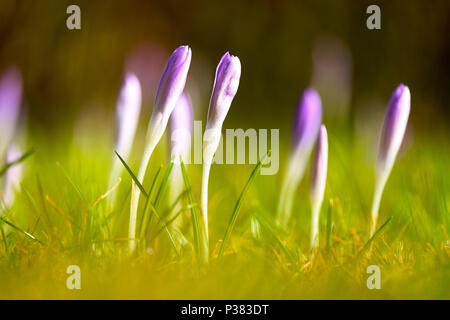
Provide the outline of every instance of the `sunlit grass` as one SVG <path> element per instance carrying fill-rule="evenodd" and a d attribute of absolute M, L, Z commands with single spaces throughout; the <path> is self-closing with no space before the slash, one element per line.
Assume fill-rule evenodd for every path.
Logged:
<path fill-rule="evenodd" d="M 445 137 L 428 134 L 416 135 L 412 144 L 399 158 L 387 183 L 380 209 L 378 233 L 369 241 L 370 204 L 373 188 L 373 163 L 366 156 L 366 147 L 349 140 L 345 134 L 330 130 L 328 181 L 320 218 L 320 248 L 313 256 L 309 249 L 310 215 L 308 181 L 302 182 L 296 195 L 292 219 L 286 231 L 279 229 L 274 221 L 282 175 L 260 176 L 252 165 L 216 165 L 212 168 L 209 195 L 209 264 L 202 263 L 200 219 L 201 165 L 187 165 L 184 177 L 188 187 L 177 199 L 180 212 L 170 212 L 176 205 L 167 202 L 166 189 L 171 167 L 163 147 L 158 147 L 141 188 L 146 192 L 139 210 L 136 253 L 129 256 L 128 245 L 129 204 L 132 178 L 126 169 L 116 190 L 118 194 L 112 210 L 108 209 L 108 176 L 114 154 L 111 146 L 96 142 L 105 141 L 93 132 L 84 133 L 92 140 L 89 144 L 69 143 L 51 149 L 39 142 L 38 134 L 30 144 L 36 152 L 24 159 L 26 174 L 13 207 L 2 211 L 0 251 L 0 298 L 277 298 L 450 298 L 450 176 L 448 168 L 450 153 Z M 66 289 L 66 267 L 74 264 L 81 266 L 82 290 Z M 373 264 L 380 266 L 382 274 L 382 290 L 368 290 L 366 267 Z M 129 163 L 131 172 L 137 172 L 138 157 L 134 156 Z M 179 230 L 172 224 L 174 215 L 183 218 Z M 258 222 L 260 235 L 251 230 L 252 219 Z"/>

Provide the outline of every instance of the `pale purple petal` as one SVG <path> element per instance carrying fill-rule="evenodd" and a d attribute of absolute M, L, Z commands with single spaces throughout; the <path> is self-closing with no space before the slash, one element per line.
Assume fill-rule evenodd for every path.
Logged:
<path fill-rule="evenodd" d="M 0 81 L 0 158 L 11 141 L 16 127 L 19 115 L 22 97 L 22 79 L 19 71 L 15 67 L 11 67 L 2 74 Z"/>
<path fill-rule="evenodd" d="M 215 80 L 209 106 L 207 128 L 221 127 L 231 105 L 232 101 L 238 90 L 241 73 L 241 66 L 239 58 L 231 55 L 227 51 L 221 59 L 216 70 Z"/>
<path fill-rule="evenodd" d="M 388 104 L 384 120 L 380 138 L 380 147 L 378 157 L 378 168 L 381 170 L 386 170 L 390 171 L 402 142 L 407 125 L 410 109 L 410 102 L 411 98 L 409 88 L 403 84 L 400 84 L 393 93 Z"/>
<path fill-rule="evenodd" d="M 191 49 L 187 46 L 180 46 L 172 54 L 167 63 L 159 84 L 156 96 L 153 114 L 160 113 L 163 115 L 164 119 L 168 119 L 176 104 L 180 95 L 183 92 L 191 60 Z"/>
<path fill-rule="evenodd" d="M 117 124 L 118 128 L 116 146 L 115 148 L 120 155 L 127 161 L 134 138 L 139 118 L 141 106 L 141 87 L 138 78 L 132 73 L 128 73 L 125 77 L 121 90 L 117 104 Z"/>
<path fill-rule="evenodd" d="M 319 95 L 313 88 L 308 88 L 302 93 L 294 119 L 293 134 L 293 140 L 294 150 L 306 150 L 306 152 L 311 149 L 317 137 L 322 119 L 322 113 L 321 100 Z"/>

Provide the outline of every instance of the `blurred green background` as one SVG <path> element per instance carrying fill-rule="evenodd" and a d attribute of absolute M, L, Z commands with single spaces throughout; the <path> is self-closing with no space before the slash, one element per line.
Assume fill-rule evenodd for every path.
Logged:
<path fill-rule="evenodd" d="M 96 1 L 2 0 L 0 4 L 0 70 L 14 63 L 21 69 L 24 79 L 25 102 L 28 122 L 48 130 L 60 122 L 67 126 L 81 110 L 95 106 L 105 111 L 114 107 L 124 71 L 130 69 L 136 72 L 143 83 L 145 113 L 150 114 L 158 81 L 169 54 L 179 45 L 189 44 L 194 52 L 187 88 L 195 103 L 196 119 L 205 119 L 215 68 L 222 54 L 227 51 L 240 57 L 242 64 L 242 75 L 240 88 L 227 121 L 229 126 L 278 128 L 290 126 L 294 107 L 301 92 L 308 85 L 327 78 L 326 71 L 315 78 L 314 53 L 316 49 L 329 60 L 336 58 L 328 69 L 341 63 L 339 55 L 349 64 L 332 79 L 340 90 L 340 80 L 351 87 L 345 94 L 344 101 L 349 106 L 343 117 L 357 123 L 359 110 L 363 111 L 361 121 L 372 114 L 366 110 L 374 106 L 382 111 L 394 88 L 402 81 L 409 86 L 412 93 L 412 107 L 411 120 L 415 127 L 433 129 L 445 127 L 449 115 L 450 55 L 450 1 L 293 1 L 177 1 L 173 0 L 157 1 Z M 375 3 L 381 7 L 381 30 L 367 30 L 366 25 L 366 7 Z M 81 7 L 81 30 L 66 29 L 66 7 L 75 3 Z M 329 95 L 319 86 L 319 91 L 324 97 L 325 119 L 332 115 L 333 103 L 342 102 L 335 91 Z M 281 132 L 281 139 L 287 138 L 287 132 Z"/>

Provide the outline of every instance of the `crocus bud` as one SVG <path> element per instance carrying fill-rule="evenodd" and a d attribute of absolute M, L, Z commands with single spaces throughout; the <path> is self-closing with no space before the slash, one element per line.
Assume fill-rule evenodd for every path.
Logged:
<path fill-rule="evenodd" d="M 322 119 L 322 113 L 321 100 L 319 94 L 313 89 L 309 88 L 304 91 L 299 103 L 294 120 L 293 133 L 293 158 L 306 154 L 309 155 L 317 138 Z"/>
<path fill-rule="evenodd" d="M 141 106 L 141 86 L 139 81 L 135 74 L 129 72 L 125 77 L 124 81 L 117 104 L 117 127 L 118 129 L 115 149 L 126 162 L 127 162 L 133 142 L 139 118 Z"/>
<path fill-rule="evenodd" d="M 155 148 L 159 142 L 164 132 L 171 114 L 178 100 L 184 89 L 191 60 L 191 49 L 187 46 L 179 46 L 173 53 L 169 59 L 162 76 L 159 84 L 152 114 L 149 124 L 145 143 L 145 147 L 140 166 L 137 179 L 142 183 L 143 182 L 148 163 Z M 133 189 L 131 199 L 129 233 L 129 238 L 135 238 L 137 212 L 139 201 L 140 193 L 137 186 L 133 183 Z M 134 251 L 135 245 L 135 241 L 131 240 L 129 244 L 130 252 Z"/>
<path fill-rule="evenodd" d="M 227 51 L 224 55 L 218 65 L 216 71 L 215 80 L 209 106 L 207 121 L 203 141 L 203 157 L 204 162 L 211 162 L 219 144 L 220 140 L 222 126 L 232 102 L 232 101 L 238 90 L 241 72 L 241 64 L 239 58 L 231 55 Z"/>
<path fill-rule="evenodd" d="M 0 81 L 0 159 L 2 159 L 7 148 L 13 137 L 19 115 L 22 97 L 22 79 L 19 71 L 15 67 L 11 67 L 2 74 Z"/>
<path fill-rule="evenodd" d="M 21 162 L 9 168 L 6 172 L 4 178 L 4 190 L 3 199 L 6 207 L 11 207 L 14 201 L 16 191 L 19 186 L 22 176 L 22 168 L 23 166 Z M 16 144 L 12 144 L 8 149 L 6 156 L 6 163 L 11 163 L 18 160 L 22 155 L 21 150 Z"/>
<path fill-rule="evenodd" d="M 409 88 L 403 84 L 400 84 L 393 93 L 387 107 L 383 124 L 381 131 L 379 150 L 375 173 L 375 186 L 374 197 L 372 207 L 372 223 L 370 233 L 372 237 L 376 229 L 376 225 L 380 202 L 384 187 L 392 169 L 406 130 L 410 109 L 410 102 L 411 98 Z"/>
<path fill-rule="evenodd" d="M 322 109 L 320 96 L 314 89 L 308 88 L 302 93 L 294 119 L 294 124 L 292 134 L 293 139 L 292 144 L 293 149 L 288 160 L 288 165 L 280 195 L 280 200 L 278 206 L 278 224 L 284 228 L 286 228 L 291 214 L 293 202 L 293 197 L 296 189 L 302 178 L 313 147 L 318 135 L 322 119 Z"/>
<path fill-rule="evenodd" d="M 179 46 L 170 57 L 162 76 L 158 87 L 153 110 L 149 125 L 148 131 L 146 139 L 146 144 L 154 147 L 160 140 L 164 132 L 171 114 L 175 107 L 178 100 L 184 89 L 191 60 L 191 49 L 187 46 Z"/>
<path fill-rule="evenodd" d="M 141 106 L 141 86 L 139 81 L 135 74 L 129 72 L 125 77 L 119 96 L 117 103 L 116 110 L 117 136 L 115 144 L 115 149 L 126 162 L 128 162 L 129 155 L 132 147 L 138 123 Z M 124 168 L 117 157 L 114 157 L 112 168 L 110 173 L 109 186 L 116 184 L 122 173 Z M 114 190 L 108 198 L 108 202 L 111 207 L 114 203 L 116 197 L 116 193 Z"/>
<path fill-rule="evenodd" d="M 202 188 L 202 210 L 206 236 L 208 238 L 208 220 L 207 215 L 208 193 L 208 185 L 210 168 L 214 154 L 216 151 L 220 142 L 221 132 L 223 123 L 230 107 L 233 99 L 237 92 L 239 84 L 241 72 L 241 64 L 239 58 L 231 55 L 227 51 L 222 58 L 216 70 L 215 80 L 209 106 L 207 122 L 203 139 L 203 165 Z"/>
<path fill-rule="evenodd" d="M 188 163 L 190 159 L 191 134 L 193 126 L 193 112 L 191 100 L 187 94 L 182 94 L 179 99 L 169 121 L 170 134 L 171 140 L 171 159 L 178 163 L 180 155 L 184 163 Z"/>
<path fill-rule="evenodd" d="M 328 155 L 328 140 L 326 126 L 321 125 L 318 139 L 317 141 L 311 168 L 310 183 L 310 193 L 312 213 L 311 232 L 311 248 L 313 249 L 317 247 L 319 243 L 318 239 L 319 229 L 319 215 L 324 196 L 327 175 Z"/>

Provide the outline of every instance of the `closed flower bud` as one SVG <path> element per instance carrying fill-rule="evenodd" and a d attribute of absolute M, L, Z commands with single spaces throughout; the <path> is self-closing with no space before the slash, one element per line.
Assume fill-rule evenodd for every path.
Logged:
<path fill-rule="evenodd" d="M 179 46 L 173 53 L 169 59 L 160 81 L 156 95 L 155 102 L 146 137 L 144 153 L 141 162 L 137 178 L 142 183 L 147 169 L 148 163 L 155 148 L 165 131 L 170 116 L 178 100 L 184 89 L 191 60 L 191 49 L 187 46 Z M 135 238 L 137 212 L 139 201 L 140 193 L 137 186 L 133 183 L 132 189 L 130 213 L 129 234 L 129 238 Z M 135 250 L 135 241 L 131 240 L 129 246 L 131 252 Z"/>
<path fill-rule="evenodd" d="M 208 185 L 210 168 L 214 154 L 216 151 L 220 142 L 222 126 L 232 102 L 232 101 L 238 90 L 241 73 L 241 64 L 239 58 L 231 55 L 227 51 L 220 61 L 216 70 L 215 80 L 209 106 L 207 122 L 203 139 L 203 165 L 202 188 L 202 210 L 206 236 L 208 239 L 208 219 L 207 215 L 208 195 Z"/>
<path fill-rule="evenodd" d="M 0 159 L 2 159 L 14 135 L 19 116 L 22 97 L 22 79 L 19 71 L 14 67 L 10 67 L 1 75 L 0 82 Z"/>
<path fill-rule="evenodd" d="M 294 119 L 294 124 L 292 134 L 292 151 L 288 160 L 288 165 L 283 183 L 278 206 L 278 224 L 286 229 L 291 214 L 294 194 L 304 174 L 305 169 L 313 147 L 318 135 L 322 119 L 322 109 L 320 96 L 314 89 L 308 88 L 302 93 Z"/>
<path fill-rule="evenodd" d="M 139 118 L 141 106 L 141 86 L 139 81 L 135 74 L 129 72 L 125 77 L 119 96 L 117 103 L 116 110 L 117 136 L 115 144 L 115 149 L 127 163 L 129 156 L 133 143 Z M 109 186 L 113 186 L 121 176 L 124 168 L 117 157 L 114 157 L 113 165 L 111 171 L 109 181 Z M 112 206 L 115 200 L 116 193 L 114 190 L 108 198 L 108 203 Z"/>
<path fill-rule="evenodd" d="M 138 123 L 141 106 L 141 86 L 139 81 L 135 74 L 131 73 L 126 75 L 117 104 L 117 118 L 116 118 L 118 130 L 116 144 L 115 148 L 124 160 L 127 162 L 133 142 Z"/>
<path fill-rule="evenodd" d="M 375 186 L 374 197 L 372 205 L 372 223 L 370 233 L 371 237 L 375 233 L 379 207 L 384 187 L 392 169 L 397 155 L 403 140 L 406 129 L 410 111 L 410 105 L 411 95 L 408 87 L 401 83 L 393 93 L 387 107 L 383 124 L 381 131 L 379 150 L 376 167 L 375 180 Z"/>

